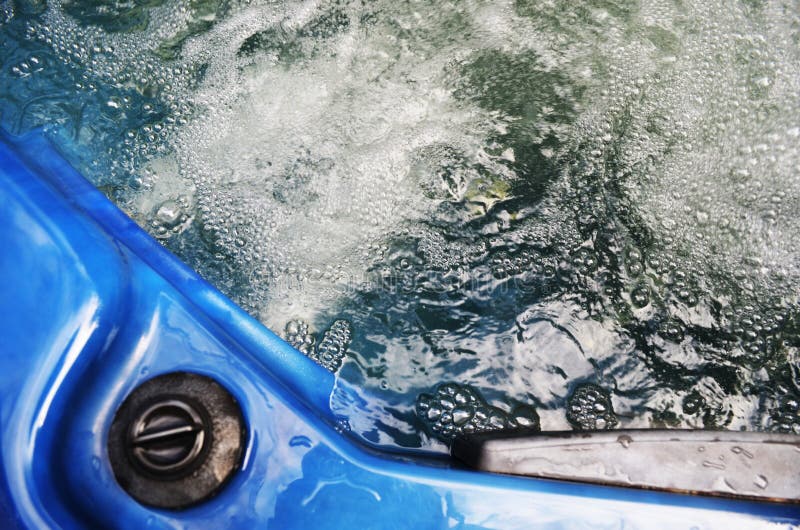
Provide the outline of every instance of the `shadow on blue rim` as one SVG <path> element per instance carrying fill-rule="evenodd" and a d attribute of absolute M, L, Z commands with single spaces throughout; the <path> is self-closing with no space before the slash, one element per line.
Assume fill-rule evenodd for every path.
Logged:
<path fill-rule="evenodd" d="M 0 527 L 83 527 L 310 528 L 620 528 L 767 528 L 800 522 L 800 507 L 787 505 L 683 495 L 475 472 L 447 459 L 386 453 L 354 442 L 338 426 L 343 421 L 331 412 L 330 401 L 335 376 L 299 353 L 244 312 L 169 253 L 76 172 L 38 132 L 17 138 L 0 132 L 0 444 Z M 217 496 L 183 511 L 160 510 L 139 505 L 116 483 L 106 452 L 106 439 L 116 410 L 133 388 L 158 375 L 179 370 L 210 376 L 230 391 L 241 407 L 248 433 L 242 467 Z"/>

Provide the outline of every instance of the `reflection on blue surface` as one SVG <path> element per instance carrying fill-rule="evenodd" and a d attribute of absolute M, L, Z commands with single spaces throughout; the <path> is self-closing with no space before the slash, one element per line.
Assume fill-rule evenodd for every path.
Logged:
<path fill-rule="evenodd" d="M 441 497 L 434 489 L 386 476 L 375 475 L 346 461 L 326 446 L 319 446 L 307 452 L 302 462 L 302 477 L 294 481 L 277 497 L 277 505 L 281 508 L 269 522 L 277 528 L 288 528 L 294 526 L 304 528 L 324 528 L 331 524 L 331 514 L 338 514 L 337 523 L 344 528 L 369 528 L 375 525 L 377 513 L 383 526 L 400 529 L 447 528 L 447 515 L 443 509 Z"/>
<path fill-rule="evenodd" d="M 0 138 L 0 476 L 0 527 L 243 528 L 587 528 L 772 528 L 800 521 L 797 507 L 731 501 L 482 474 L 459 469 L 447 461 L 399 455 L 388 456 L 356 444 L 340 431 L 347 421 L 331 410 L 334 376 L 298 353 L 243 312 L 171 256 L 72 170 L 47 143 L 35 135 L 18 139 Z M 105 437 L 116 409 L 133 387 L 158 374 L 181 369 L 215 377 L 238 398 L 250 428 L 243 468 L 220 494 L 203 505 L 178 513 L 156 510 L 136 504 L 115 482 L 105 452 Z"/>

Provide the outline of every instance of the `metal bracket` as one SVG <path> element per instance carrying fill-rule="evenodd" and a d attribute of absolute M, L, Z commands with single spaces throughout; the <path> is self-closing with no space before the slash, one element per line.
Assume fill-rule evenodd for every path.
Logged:
<path fill-rule="evenodd" d="M 617 431 L 559 432 L 519 435 L 486 434 L 457 438 L 450 451 L 453 456 L 473 468 L 498 473 L 696 494 L 754 499 L 773 502 L 800 503 L 800 436 L 785 434 L 731 431 L 681 430 L 615 430 Z"/>

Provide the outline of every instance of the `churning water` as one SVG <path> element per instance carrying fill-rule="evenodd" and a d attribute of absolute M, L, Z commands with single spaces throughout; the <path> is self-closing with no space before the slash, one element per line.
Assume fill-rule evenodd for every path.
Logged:
<path fill-rule="evenodd" d="M 514 428 L 701 427 L 800 431 L 800 0 L 782 0 L 251 1 L 215 0 L 168 1 L 9 0 L 0 3 L 0 106 L 3 126 L 18 133 L 39 125 L 94 183 L 157 238 L 259 319 L 359 391 L 334 393 L 331 400 L 355 435 L 374 443 L 440 449 L 455 433 Z"/>

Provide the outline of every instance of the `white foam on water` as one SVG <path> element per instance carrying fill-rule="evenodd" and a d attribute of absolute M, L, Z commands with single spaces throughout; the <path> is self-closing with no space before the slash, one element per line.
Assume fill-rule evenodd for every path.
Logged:
<path fill-rule="evenodd" d="M 413 178 L 412 166 L 421 148 L 445 144 L 473 156 L 479 151 L 493 119 L 477 107 L 457 105 L 447 85 L 447 65 L 461 52 L 447 49 L 428 54 L 402 49 L 395 37 L 379 28 L 366 28 L 355 24 L 328 40 L 314 56 L 287 66 L 269 56 L 246 61 L 236 57 L 240 44 L 257 29 L 280 27 L 283 32 L 299 27 L 314 13 L 312 4 L 303 4 L 295 16 L 273 8 L 282 18 L 263 16 L 249 9 L 194 42 L 187 50 L 189 57 L 205 53 L 210 59 L 209 74 L 193 97 L 209 114 L 179 130 L 177 142 L 184 173 L 198 183 L 198 201 L 212 227 L 219 218 L 234 216 L 237 229 L 222 245 L 233 243 L 236 256 L 253 263 L 253 271 L 269 269 L 274 284 L 260 287 L 267 293 L 257 308 L 262 321 L 279 330 L 289 315 L 312 320 L 317 311 L 335 302 L 340 290 L 282 280 L 295 274 L 305 280 L 315 274 L 346 285 L 360 280 L 375 257 L 370 249 L 405 222 L 424 218 L 436 203 L 420 192 L 420 183 Z"/>

